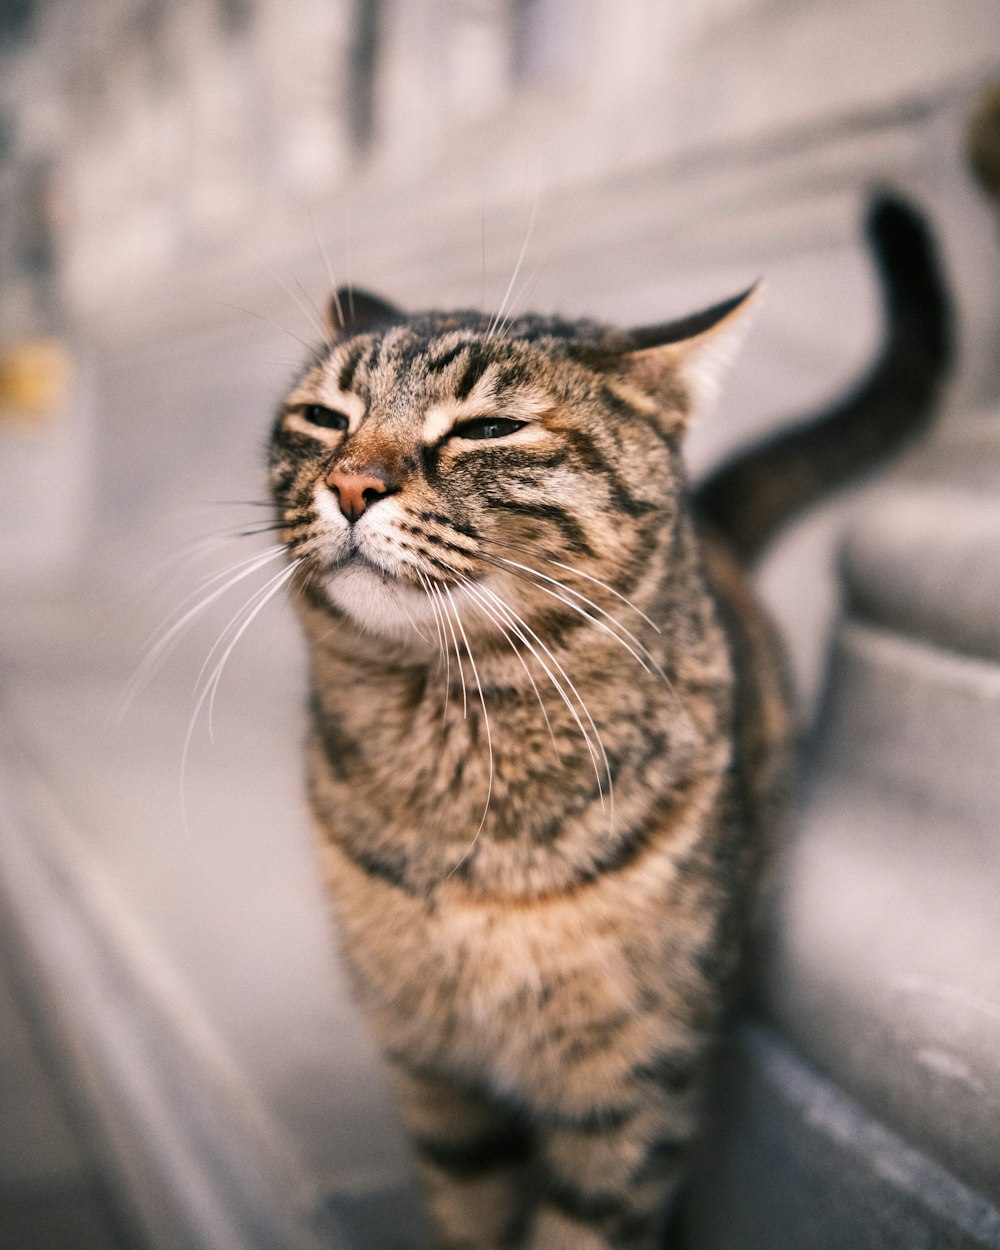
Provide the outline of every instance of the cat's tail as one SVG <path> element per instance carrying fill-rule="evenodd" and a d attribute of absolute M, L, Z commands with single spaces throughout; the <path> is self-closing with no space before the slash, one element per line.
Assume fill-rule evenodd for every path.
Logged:
<path fill-rule="evenodd" d="M 887 324 L 884 347 L 870 371 L 845 398 L 813 419 L 764 439 L 714 472 L 694 493 L 699 515 L 722 536 L 742 562 L 752 563 L 786 520 L 799 510 L 873 466 L 929 423 L 954 355 L 951 301 L 930 227 L 915 206 L 895 192 L 881 191 L 871 199 L 865 225 L 880 276 Z"/>

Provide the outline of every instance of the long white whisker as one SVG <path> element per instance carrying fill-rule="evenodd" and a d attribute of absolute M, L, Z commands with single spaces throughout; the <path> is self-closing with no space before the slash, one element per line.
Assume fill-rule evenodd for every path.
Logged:
<path fill-rule="evenodd" d="M 463 719 L 467 719 L 467 697 L 466 684 L 459 646 L 452 622 L 441 592 L 441 588 L 433 587 L 434 592 L 443 611 L 443 617 L 451 634 L 461 680 L 463 700 Z"/>
<path fill-rule="evenodd" d="M 341 330 L 346 329 L 346 322 L 329 258 L 319 235 L 311 207 L 309 207 L 308 214 L 313 236 L 322 260 L 328 281 L 332 306 L 335 309 Z"/>
<path fill-rule="evenodd" d="M 292 338 L 310 352 L 313 350 L 314 345 L 279 323 L 253 310 L 221 301 L 211 300 L 210 304 L 236 311 L 267 324 Z"/>
<path fill-rule="evenodd" d="M 330 331 L 324 319 L 321 311 L 315 300 L 308 293 L 299 279 L 296 276 L 293 280 L 314 313 L 318 325 L 322 327 L 322 339 L 329 347 L 330 343 Z"/>
<path fill-rule="evenodd" d="M 557 758 L 562 762 L 562 758 L 552 724 L 537 684 L 524 657 L 518 649 L 509 631 L 501 617 L 492 609 L 473 583 L 467 579 L 463 579 L 467 594 L 469 594 L 480 613 L 497 627 L 514 652 L 526 674 L 537 699 Z M 524 642 L 526 647 L 539 663 L 537 654 L 529 642 Z"/>
<path fill-rule="evenodd" d="M 516 316 L 516 312 L 519 304 L 533 289 L 542 271 L 556 249 L 555 243 L 537 263 L 532 271 L 518 289 L 511 301 L 508 311 L 497 329 L 497 337 L 503 339 Z"/>
<path fill-rule="evenodd" d="M 486 206 L 485 201 L 482 206 L 481 221 L 482 263 L 482 283 L 480 309 L 480 313 L 485 313 L 486 260 Z"/>
<path fill-rule="evenodd" d="M 567 595 L 571 595 L 578 599 L 610 622 L 626 636 L 624 638 L 619 635 L 578 605 L 566 599 L 555 591 L 547 590 L 545 586 L 539 586 L 539 590 L 543 590 L 548 594 L 564 603 L 568 607 L 584 616 L 589 620 L 616 639 L 647 671 L 651 666 L 662 675 L 659 665 L 647 646 L 618 619 L 592 600 L 578 590 L 574 590 L 556 577 L 551 577 L 538 569 L 532 569 L 531 565 L 521 564 L 516 560 L 510 560 L 505 556 L 495 556 L 495 559 L 499 560 L 504 564 L 509 565 L 514 569 L 518 569 L 540 580 L 549 582 L 549 586 L 557 586 L 561 590 L 565 590 Z M 629 639 L 646 656 L 645 660 L 630 647 L 624 639 Z"/>
<path fill-rule="evenodd" d="M 584 571 L 553 559 L 553 565 L 593 583 L 608 591 L 626 606 L 635 612 L 658 633 L 662 633 L 662 628 L 632 602 L 612 586 L 598 578 Z"/>
<path fill-rule="evenodd" d="M 445 588 L 445 593 L 454 612 L 456 621 L 464 642 L 477 687 L 483 712 L 488 752 L 488 766 L 489 770 L 487 795 L 482 818 L 471 843 L 462 856 L 447 875 L 450 877 L 472 853 L 484 826 L 488 815 L 492 794 L 494 778 L 494 758 L 491 729 L 485 697 L 472 651 L 458 608 L 450 589 Z"/>
<path fill-rule="evenodd" d="M 137 591 L 145 589 L 150 583 L 155 583 L 174 566 L 227 546 L 242 537 L 252 537 L 286 528 L 285 522 L 279 521 L 271 522 L 249 521 L 237 525 L 229 526 L 185 543 L 178 549 L 155 561 L 136 578 L 135 587 Z M 240 565 L 232 565 L 231 569 Z"/>
<path fill-rule="evenodd" d="M 397 600 L 399 608 L 416 634 L 425 642 L 430 645 L 432 641 L 417 624 L 413 617 L 407 609 L 400 594 Z"/>
<path fill-rule="evenodd" d="M 551 582 L 591 606 L 630 638 L 648 659 L 648 665 L 625 640 L 601 621 L 561 595 L 539 584 L 538 589 L 562 602 L 568 607 L 587 619 L 618 642 L 627 652 L 633 656 L 645 671 L 652 671 L 666 684 L 681 715 L 690 723 L 690 714 L 673 681 L 646 646 L 617 619 L 585 596 L 557 579 L 552 579 L 534 569 L 510 561 L 506 561 L 525 571 Z M 501 556 L 493 559 L 506 559 Z"/>
<path fill-rule="evenodd" d="M 301 562 L 297 560 L 271 580 L 265 587 L 263 592 L 258 592 L 257 602 L 233 637 L 217 664 L 215 669 L 206 686 L 211 685 L 211 694 L 209 698 L 208 715 L 209 737 L 213 740 L 213 728 L 214 704 L 224 668 L 237 643 L 249 626 L 266 604 L 270 601 L 286 582 L 292 578 L 298 570 Z"/>
<path fill-rule="evenodd" d="M 313 328 L 318 329 L 320 341 L 329 345 L 327 328 L 321 321 L 314 320 L 315 314 L 299 299 L 294 290 L 282 277 L 248 247 L 242 243 L 244 250 L 256 264 L 260 266 L 269 276 L 281 286 L 293 301 Z"/>
<path fill-rule="evenodd" d="M 608 795 L 613 807 L 613 783 L 610 765 L 599 731 L 584 701 L 560 662 L 537 634 L 497 593 L 484 585 L 482 590 L 497 606 L 506 619 L 518 623 L 512 626 L 516 634 L 524 640 L 524 633 L 529 634 L 549 658 L 577 700 L 597 740 L 601 758 L 600 762 L 587 730 L 575 708 L 560 684 L 543 663 L 550 680 L 557 690 L 574 719 L 586 743 L 595 771 L 602 806 L 604 810 L 604 791 L 599 764 L 603 762 L 608 784 Z"/>
<path fill-rule="evenodd" d="M 188 826 L 186 803 L 186 774 L 190 747 L 198 717 L 206 699 L 210 697 L 214 700 L 214 695 L 225 664 L 242 635 L 262 609 L 279 590 L 283 584 L 295 574 L 301 561 L 295 561 L 269 582 L 270 591 L 259 600 L 231 641 L 225 652 L 204 685 L 195 705 L 188 727 L 182 752 L 180 776 L 181 807 L 184 826 Z"/>
<path fill-rule="evenodd" d="M 447 713 L 450 697 L 450 654 L 448 649 L 447 640 L 438 605 L 427 576 L 421 570 L 416 570 L 417 576 L 423 586 L 432 610 L 438 634 L 439 654 L 443 656 L 445 673 L 445 684 L 442 717 L 442 737 L 444 734 L 447 722 Z"/>
<path fill-rule="evenodd" d="M 508 550 L 512 549 L 520 551 L 527 555 L 542 559 L 548 564 L 585 579 L 605 590 L 638 615 L 658 633 L 662 634 L 662 628 L 634 603 L 613 586 L 606 582 L 583 570 L 547 556 L 543 553 L 505 541 L 503 547 Z"/>
<path fill-rule="evenodd" d="M 212 576 L 196 590 L 182 600 L 176 611 L 221 578 L 227 578 L 223 585 L 201 599 L 171 624 L 162 626 L 154 635 L 144 656 L 126 686 L 116 714 L 119 724 L 138 693 L 148 681 L 172 645 L 189 622 L 206 610 L 210 605 L 234 586 L 280 556 L 285 547 L 278 545 Z M 234 568 L 241 570 L 231 577 Z"/>
<path fill-rule="evenodd" d="M 501 562 L 525 572 L 536 578 L 555 586 L 580 600 L 609 621 L 621 631 L 621 635 L 582 607 L 543 585 L 539 585 L 538 589 L 565 604 L 613 638 L 647 671 L 654 671 L 666 680 L 666 676 L 656 659 L 642 642 L 615 617 L 588 598 L 559 580 L 551 577 L 531 567 L 504 557 L 496 557 Z M 626 639 L 634 643 L 638 651 Z"/>
<path fill-rule="evenodd" d="M 206 656 L 195 679 L 195 690 L 197 691 L 206 671 L 214 656 L 224 644 L 227 636 L 236 626 L 245 613 L 255 614 L 255 606 L 259 600 L 268 598 L 274 585 L 281 582 L 288 570 L 284 568 L 257 589 L 229 620 Z M 208 725 L 210 741 L 214 741 L 213 723 L 214 696 L 209 705 Z M 292 566 L 293 570 L 298 566 L 299 560 Z M 211 683 L 210 677 L 206 685 Z"/>
<path fill-rule="evenodd" d="M 531 215 L 527 231 L 512 275 L 504 296 L 492 321 L 487 331 L 487 338 L 492 337 L 505 314 L 506 306 L 519 273 L 532 236 L 540 200 L 540 182 L 536 187 L 536 191 Z"/>

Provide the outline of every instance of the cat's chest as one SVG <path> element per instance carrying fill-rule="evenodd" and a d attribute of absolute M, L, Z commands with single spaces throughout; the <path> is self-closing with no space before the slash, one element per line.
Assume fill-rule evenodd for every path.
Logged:
<path fill-rule="evenodd" d="M 380 1032 L 390 1047 L 428 1062 L 470 1069 L 488 1062 L 491 1079 L 502 1087 L 506 1076 L 543 1065 L 549 1032 L 571 1020 L 585 1023 L 636 1013 L 668 961 L 705 940 L 699 925 L 670 923 L 672 897 L 684 851 L 697 840 L 699 831 L 693 823 L 676 829 L 676 839 L 637 874 L 621 874 L 550 900 L 467 900 L 460 889 L 443 888 L 431 899 L 405 895 L 385 882 L 371 879 L 336 848 L 328 848 L 327 864 L 347 957 L 363 1000 L 378 1019 Z"/>
<path fill-rule="evenodd" d="M 433 673 L 422 683 L 356 692 L 339 684 L 316 694 L 313 715 L 315 737 L 334 783 L 343 783 L 343 803 L 378 808 L 383 821 L 397 813 L 399 820 L 477 826 L 484 815 L 496 827 L 508 823 L 510 834 L 530 823 L 552 835 L 568 811 L 579 814 L 588 804 L 613 805 L 615 789 L 655 786 L 675 768 L 681 768 L 713 734 L 704 700 L 682 698 L 669 683 L 611 665 L 599 680 L 581 681 L 573 699 L 562 697 L 559 687 L 545 691 L 524 681 L 469 690 L 449 685 Z"/>

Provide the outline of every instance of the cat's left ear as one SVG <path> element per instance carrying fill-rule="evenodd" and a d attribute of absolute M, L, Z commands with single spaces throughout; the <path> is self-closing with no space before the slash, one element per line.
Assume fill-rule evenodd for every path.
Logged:
<path fill-rule="evenodd" d="M 702 415 L 710 409 L 718 395 L 725 372 L 735 357 L 751 321 L 750 313 L 758 304 L 764 288 L 759 279 L 750 288 L 738 295 L 685 318 L 665 324 L 634 329 L 630 335 L 636 347 L 627 354 L 627 370 L 631 380 L 652 396 L 675 393 L 678 377 L 687 392 L 689 415 Z"/>
<path fill-rule="evenodd" d="M 340 287 L 333 293 L 327 307 L 327 327 L 334 338 L 364 332 L 382 326 L 392 325 L 405 319 L 405 313 L 396 306 L 369 292 L 354 287 Z"/>

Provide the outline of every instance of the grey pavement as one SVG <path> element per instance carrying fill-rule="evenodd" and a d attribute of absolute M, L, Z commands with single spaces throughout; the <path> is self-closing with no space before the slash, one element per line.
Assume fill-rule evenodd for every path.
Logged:
<path fill-rule="evenodd" d="M 97 1176 L 86 1145 L 82 1144 L 65 1107 L 65 1095 L 43 1060 L 44 1049 L 25 1012 L 5 957 L 0 953 L 0 1246 L 8 1250 L 139 1250 L 141 1243 L 132 1229 L 127 1230 L 102 1179 Z"/>

